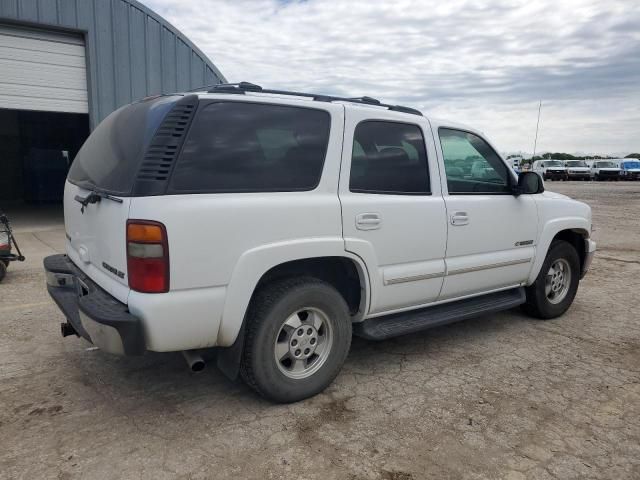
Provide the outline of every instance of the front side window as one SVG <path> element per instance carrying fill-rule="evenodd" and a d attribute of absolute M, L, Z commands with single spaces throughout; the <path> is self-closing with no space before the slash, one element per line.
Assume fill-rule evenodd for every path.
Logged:
<path fill-rule="evenodd" d="M 422 130 L 417 125 L 375 120 L 362 122 L 355 128 L 352 155 L 349 189 L 353 192 L 362 193 L 391 194 L 430 194 L 430 187 L 426 151 Z"/>
<path fill-rule="evenodd" d="M 215 102 L 204 106 L 198 113 L 190 130 L 171 180 L 171 190 L 176 193 L 197 192 L 223 193 L 231 192 L 300 191 L 314 189 L 319 183 L 327 149 L 330 127 L 330 115 L 325 111 L 306 108 L 238 102 Z"/>
<path fill-rule="evenodd" d="M 442 128 L 438 130 L 442 148 L 449 194 L 499 193 L 511 193 L 510 184 L 510 175 L 506 165 L 495 151 L 480 137 L 471 133 L 452 129 Z"/>

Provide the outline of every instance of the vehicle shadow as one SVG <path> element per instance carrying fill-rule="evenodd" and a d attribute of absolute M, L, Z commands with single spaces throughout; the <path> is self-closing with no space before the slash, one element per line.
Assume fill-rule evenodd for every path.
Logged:
<path fill-rule="evenodd" d="M 134 399 L 148 411 L 154 404 L 165 412 L 196 408 L 205 408 L 212 405 L 229 409 L 229 413 L 248 407 L 261 409 L 273 405 L 256 394 L 239 379 L 232 381 L 216 368 L 215 358 L 210 358 L 204 371 L 199 373 L 190 372 L 181 353 L 148 353 L 142 357 L 117 357 L 95 350 L 87 349 L 79 353 L 85 359 L 75 363 L 82 383 L 102 390 L 106 389 L 120 402 Z M 510 336 L 530 327 L 532 321 L 516 310 L 483 316 L 409 335 L 379 342 L 370 341 L 354 336 L 350 352 L 341 374 L 327 391 L 327 395 L 344 395 L 349 387 L 349 376 L 357 373 L 360 382 L 377 382 L 400 369 L 417 370 L 435 363 L 440 365 L 464 362 L 460 366 L 481 361 L 492 356 L 496 343 L 507 344 Z M 310 399 L 299 403 L 314 402 Z"/>

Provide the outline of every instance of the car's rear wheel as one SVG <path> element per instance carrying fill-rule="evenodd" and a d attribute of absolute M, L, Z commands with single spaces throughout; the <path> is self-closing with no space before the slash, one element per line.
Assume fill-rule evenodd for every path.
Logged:
<path fill-rule="evenodd" d="M 246 383 L 266 398 L 278 402 L 294 402 L 314 395 L 325 389 L 338 374 L 347 356 L 350 347 L 352 330 L 348 306 L 339 292 L 330 284 L 314 278 L 294 278 L 280 281 L 261 288 L 252 301 L 247 317 L 247 330 L 241 368 L 241 374 Z"/>
<path fill-rule="evenodd" d="M 7 269 L 7 265 L 4 261 L 0 261 L 0 282 L 3 280 L 6 275 Z"/>
<path fill-rule="evenodd" d="M 555 318 L 565 313 L 571 305 L 576 295 L 580 276 L 580 263 L 578 254 L 575 248 L 569 242 L 559 240 L 552 243 L 538 276 L 533 284 L 526 288 L 526 302 L 523 306 L 523 310 L 531 316 L 542 319 L 550 319 Z"/>

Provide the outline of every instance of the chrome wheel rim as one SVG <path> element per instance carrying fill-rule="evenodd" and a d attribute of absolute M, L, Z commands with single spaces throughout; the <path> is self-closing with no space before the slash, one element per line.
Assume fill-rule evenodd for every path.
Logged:
<path fill-rule="evenodd" d="M 557 259 L 552 264 L 545 278 L 545 293 L 548 301 L 553 304 L 557 304 L 563 301 L 567 295 L 571 284 L 571 268 L 568 262 L 564 259 Z"/>
<path fill-rule="evenodd" d="M 274 344 L 274 357 L 279 370 L 287 377 L 295 379 L 307 378 L 318 371 L 326 361 L 329 356 L 333 341 L 333 331 L 327 315 L 321 310 L 313 307 L 303 307 L 292 314 L 282 323 Z"/>

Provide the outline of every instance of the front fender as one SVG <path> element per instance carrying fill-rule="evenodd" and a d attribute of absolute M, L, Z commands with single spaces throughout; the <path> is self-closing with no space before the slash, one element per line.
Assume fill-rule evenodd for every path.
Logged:
<path fill-rule="evenodd" d="M 569 230 L 576 231 L 588 238 L 591 226 L 590 219 L 582 217 L 563 217 L 549 220 L 543 226 L 536 247 L 536 256 L 534 261 L 528 278 L 527 285 L 531 285 L 537 277 L 543 264 L 552 241 L 557 234 L 562 231 Z"/>
<path fill-rule="evenodd" d="M 247 251 L 239 258 L 228 285 L 223 313 L 218 332 L 217 346 L 229 346 L 233 344 L 243 323 L 244 317 L 253 293 L 259 281 L 263 275 L 273 268 L 284 263 L 297 260 L 324 257 L 344 257 L 355 261 L 366 287 L 365 312 L 369 307 L 369 282 L 367 270 L 363 261 L 357 256 L 345 251 L 344 240 L 340 237 L 320 237 L 299 239 L 268 244 Z"/>

